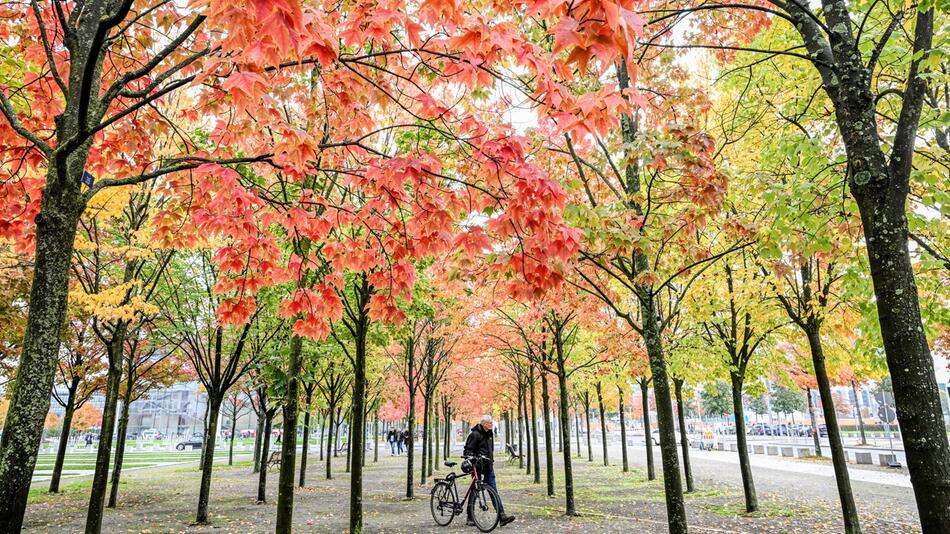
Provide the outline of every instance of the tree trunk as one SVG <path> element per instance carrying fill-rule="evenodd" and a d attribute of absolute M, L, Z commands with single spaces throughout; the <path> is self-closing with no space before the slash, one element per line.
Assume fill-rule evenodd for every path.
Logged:
<path fill-rule="evenodd" d="M 555 496 L 553 465 L 553 442 L 552 427 L 550 419 L 549 400 L 549 394 L 547 385 L 546 372 L 542 370 L 540 373 L 541 380 L 542 408 L 545 437 L 546 468 L 547 496 Z"/>
<path fill-rule="evenodd" d="M 626 428 L 625 419 L 624 396 L 624 388 L 618 384 L 617 388 L 618 390 L 620 425 L 621 432 L 622 468 L 622 472 L 628 472 L 629 468 L 627 448 Z"/>
<path fill-rule="evenodd" d="M 326 418 L 327 428 L 326 461 L 326 468 L 325 479 L 330 480 L 333 478 L 332 473 L 332 458 L 335 452 L 331 449 L 335 449 L 334 442 L 334 421 L 337 415 L 335 411 L 334 411 L 336 407 L 331 403 L 328 408 L 328 418 Z"/>
<path fill-rule="evenodd" d="M 260 470 L 261 456 L 261 448 L 263 440 L 264 424 L 265 415 L 263 405 L 258 399 L 261 406 L 260 410 L 257 414 L 256 432 L 255 437 L 253 464 L 254 462 L 253 472 L 256 473 Z"/>
<path fill-rule="evenodd" d="M 361 534 L 363 525 L 362 493 L 363 483 L 363 468 L 365 452 L 366 376 L 366 335 L 367 326 L 366 322 L 360 322 L 356 327 L 353 392 L 352 396 L 351 423 L 349 434 L 348 447 L 351 465 L 349 514 L 349 533 L 354 534 Z"/>
<path fill-rule="evenodd" d="M 440 420 L 438 416 L 438 407 L 436 402 L 433 408 L 433 415 L 434 425 L 433 429 L 434 447 L 434 453 L 435 457 L 433 463 L 435 471 L 439 471 L 439 449 L 440 445 L 439 440 L 439 436 L 441 428 L 440 425 Z M 430 475 L 433 475 L 432 471 L 430 471 Z"/>
<path fill-rule="evenodd" d="M 524 388 L 523 383 L 519 383 L 517 390 L 518 399 L 517 412 L 518 451 L 519 455 L 519 470 L 524 469 L 525 459 L 524 436 L 524 419 L 523 415 L 524 405 Z M 521 380 L 521 376 L 519 372 L 519 381 Z"/>
<path fill-rule="evenodd" d="M 558 357 L 558 378 L 559 394 L 561 442 L 563 446 L 563 466 L 565 481 L 565 516 L 576 516 L 573 480 L 570 434 L 570 427 L 568 403 L 568 391 L 567 378 L 564 366 L 563 356 Z M 557 351 L 561 352 L 560 345 Z"/>
<path fill-rule="evenodd" d="M 306 404 L 306 410 L 304 413 L 304 420 L 303 439 L 299 474 L 298 487 L 304 487 L 305 485 L 307 463 L 307 459 L 309 448 L 310 418 L 309 408 L 311 399 L 308 393 Z"/>
<path fill-rule="evenodd" d="M 124 344 L 127 327 L 125 321 L 119 321 L 115 328 L 108 347 L 109 369 L 107 373 L 105 398 L 95 468 L 88 506 L 85 530 L 86 534 L 100 534 L 108 480 L 113 434 L 116 424 L 116 417 L 119 388 L 121 387 Z"/>
<path fill-rule="evenodd" d="M 410 384 L 409 393 L 409 411 L 407 423 L 408 437 L 406 442 L 407 454 L 407 469 L 406 492 L 406 499 L 411 501 L 414 497 L 413 474 L 414 449 L 413 445 L 415 429 L 415 391 Z"/>
<path fill-rule="evenodd" d="M 423 403 L 423 416 L 422 437 L 420 479 L 420 485 L 424 485 L 427 479 L 427 463 L 428 457 L 427 446 L 429 443 L 429 423 L 430 401 L 424 394 Z"/>
<path fill-rule="evenodd" d="M 575 407 L 574 415 L 575 431 L 576 449 L 577 449 L 575 454 L 578 458 L 582 458 L 580 435 L 581 437 L 580 426 L 580 417 Z"/>
<path fill-rule="evenodd" d="M 820 432 L 817 423 L 813 398 L 810 387 L 805 389 L 806 393 L 808 406 L 813 434 L 814 443 L 817 456 L 821 457 L 822 455 L 820 440 Z"/>
<path fill-rule="evenodd" d="M 852 378 L 851 383 L 852 392 L 855 398 L 855 404 L 861 439 L 861 445 L 867 445 L 864 422 L 861 412 L 861 402 L 856 385 L 856 381 Z"/>
<path fill-rule="evenodd" d="M 61 436 L 60 437 L 53 471 L 51 477 L 48 492 L 58 494 L 65 456 L 67 450 L 71 424 L 75 410 L 75 399 L 80 379 L 74 377 L 68 389 L 68 396 L 63 419 Z"/>
<path fill-rule="evenodd" d="M 588 455 L 588 461 L 592 464 L 593 459 L 591 439 L 590 424 L 589 418 L 590 412 L 590 401 L 589 390 L 585 392 L 584 397 L 585 419 L 586 432 Z"/>
<path fill-rule="evenodd" d="M 217 422 L 222 401 L 222 396 L 214 395 L 209 395 L 208 425 L 206 425 L 201 464 L 201 474 L 196 522 L 200 524 L 207 523 L 208 519 L 208 510 L 213 464 Z"/>
<path fill-rule="evenodd" d="M 267 467 L 270 453 L 270 445 L 272 426 L 273 413 L 267 412 L 264 416 L 264 427 L 261 444 L 262 448 L 259 471 L 258 488 L 258 492 L 257 503 L 266 503 L 266 485 L 268 466 Z"/>
<path fill-rule="evenodd" d="M 758 510 L 757 498 L 753 479 L 746 436 L 746 430 L 743 411 L 742 398 L 743 379 L 734 373 L 730 373 L 732 388 L 732 396 L 735 419 L 738 453 L 745 500 L 745 509 L 748 514 Z"/>
<path fill-rule="evenodd" d="M 280 534 L 289 534 L 292 530 L 292 525 L 294 494 L 294 480 L 296 461 L 296 449 L 297 419 L 299 411 L 299 379 L 302 362 L 302 339 L 299 335 L 291 336 L 286 389 L 282 411 L 283 417 L 283 423 L 281 445 L 281 462 L 278 481 L 278 490 L 275 533 Z"/>
<path fill-rule="evenodd" d="M 682 395 L 683 379 L 674 378 L 673 382 L 677 405 L 677 409 L 680 429 L 681 448 L 683 460 L 683 467 L 686 484 L 686 493 L 694 492 L 694 486 L 690 463 L 689 446 L 685 418 L 685 409 Z"/>
<path fill-rule="evenodd" d="M 841 504 L 845 530 L 846 534 L 859 534 L 861 530 L 853 495 L 847 465 L 847 457 L 842 445 L 830 382 L 826 370 L 822 344 L 818 327 L 813 327 L 806 330 L 822 404 L 834 468 L 837 487 Z"/>
<path fill-rule="evenodd" d="M 602 386 L 599 380 L 596 384 L 596 389 L 599 413 L 602 437 L 603 461 L 605 467 L 609 465 L 608 457 L 607 436 L 606 431 L 605 412 L 602 394 Z"/>
<path fill-rule="evenodd" d="M 23 341 L 23 347 L 14 381 L 10 388 L 12 393 L 0 443 L 0 532 L 17 532 L 21 530 L 30 485 L 42 436 L 44 424 L 49 408 L 61 342 L 61 335 L 66 316 L 70 266 L 78 221 L 85 205 L 79 190 L 79 181 L 88 153 L 88 144 L 67 158 L 67 167 L 60 176 L 59 166 L 51 165 L 47 173 L 40 214 L 36 218 L 35 255 L 27 321 Z"/>
<path fill-rule="evenodd" d="M 228 465 L 233 467 L 233 458 L 234 444 L 236 429 L 236 424 L 237 416 L 238 412 L 236 403 L 231 407 L 233 408 L 231 420 L 230 441 L 229 446 Z"/>
<path fill-rule="evenodd" d="M 109 498 L 107 504 L 107 508 L 115 508 L 116 506 L 121 473 L 121 466 L 123 461 L 129 416 L 129 404 L 128 400 L 131 395 L 131 387 L 126 392 L 126 399 L 122 404 L 122 408 L 120 417 L 118 421 L 118 427 L 115 456 L 111 480 L 111 484 Z"/>
<path fill-rule="evenodd" d="M 374 457 L 373 462 L 376 463 L 378 462 L 379 440 L 380 436 L 379 429 L 379 408 L 377 407 L 374 411 L 374 422 L 373 426 L 374 440 Z"/>
<path fill-rule="evenodd" d="M 536 408 L 535 383 L 534 378 L 534 367 L 530 367 L 530 393 L 531 415 L 531 438 L 533 449 L 534 484 L 540 484 L 540 462 L 539 455 L 538 430 Z"/>
<path fill-rule="evenodd" d="M 353 422 L 354 416 L 353 418 L 352 407 L 347 417 L 347 425 L 346 456 L 346 464 L 345 473 L 351 473 L 351 450 L 353 434 L 352 429 Z"/>
<path fill-rule="evenodd" d="M 641 390 L 643 417 L 642 417 L 645 436 L 647 466 L 648 480 L 655 480 L 656 477 L 653 454 L 653 447 L 649 409 L 649 399 L 648 395 L 649 387 L 649 381 L 642 378 L 639 382 Z"/>

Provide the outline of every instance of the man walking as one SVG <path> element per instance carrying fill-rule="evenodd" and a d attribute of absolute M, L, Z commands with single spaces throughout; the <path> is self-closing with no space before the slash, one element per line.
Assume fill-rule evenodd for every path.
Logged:
<path fill-rule="evenodd" d="M 387 436 L 387 441 L 391 448 L 391 456 L 396 454 L 396 429 L 390 429 Z"/>
<path fill-rule="evenodd" d="M 477 466 L 477 470 L 483 481 L 498 492 L 493 465 L 494 437 L 492 415 L 482 415 L 480 423 L 472 427 L 464 447 L 463 456 L 469 457 L 480 456 L 488 458 L 488 461 L 481 461 Z M 499 494 L 499 502 L 497 503 L 501 527 L 515 520 L 514 516 L 505 514 L 503 505 Z M 470 497 L 467 509 L 467 525 L 474 526 L 475 524 L 472 518 L 472 507 L 474 503 Z"/>
<path fill-rule="evenodd" d="M 404 451 L 404 447 L 408 433 L 407 431 L 398 432 L 397 444 L 397 448 L 398 454 L 402 454 Z"/>

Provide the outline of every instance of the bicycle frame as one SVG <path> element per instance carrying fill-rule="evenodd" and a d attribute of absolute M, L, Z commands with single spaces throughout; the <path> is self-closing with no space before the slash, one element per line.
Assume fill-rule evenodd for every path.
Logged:
<path fill-rule="evenodd" d="M 447 482 L 451 482 L 451 486 L 453 498 L 453 515 L 459 515 L 464 511 L 462 507 L 472 494 L 479 480 L 476 464 L 478 462 L 473 462 L 473 466 L 472 473 L 459 476 L 452 473 L 444 479 Z M 456 480 L 464 476 L 471 476 L 472 480 L 463 498 L 459 500 L 457 483 Z"/>

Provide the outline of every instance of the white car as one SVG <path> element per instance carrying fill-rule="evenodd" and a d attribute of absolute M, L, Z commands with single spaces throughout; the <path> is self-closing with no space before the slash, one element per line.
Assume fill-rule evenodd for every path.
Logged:
<path fill-rule="evenodd" d="M 140 435 L 141 439 L 150 441 L 158 439 L 161 437 L 161 433 L 155 429 L 147 429 L 142 431 Z"/>

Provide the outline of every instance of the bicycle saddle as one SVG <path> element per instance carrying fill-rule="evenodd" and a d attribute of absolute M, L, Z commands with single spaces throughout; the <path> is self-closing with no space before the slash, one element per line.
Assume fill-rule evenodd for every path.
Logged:
<path fill-rule="evenodd" d="M 451 468 L 457 465 L 457 462 L 451 461 L 445 461 L 444 464 L 447 467 Z"/>

